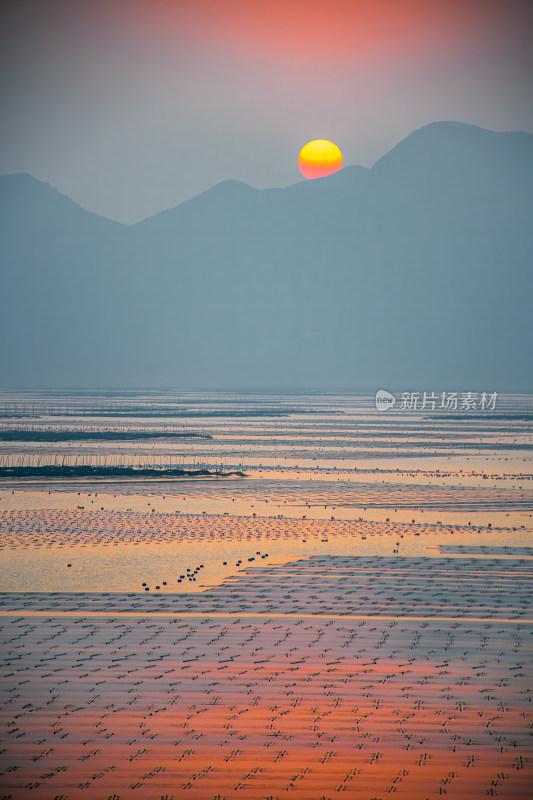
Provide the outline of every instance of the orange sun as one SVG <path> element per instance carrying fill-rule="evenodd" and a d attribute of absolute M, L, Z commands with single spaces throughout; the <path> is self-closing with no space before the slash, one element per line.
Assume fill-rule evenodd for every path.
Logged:
<path fill-rule="evenodd" d="M 327 140 L 317 139 L 308 143 L 301 149 L 298 160 L 299 169 L 306 178 L 310 179 L 314 179 L 327 176 L 341 169 L 343 165 L 343 158 L 340 149 L 333 143 Z"/>

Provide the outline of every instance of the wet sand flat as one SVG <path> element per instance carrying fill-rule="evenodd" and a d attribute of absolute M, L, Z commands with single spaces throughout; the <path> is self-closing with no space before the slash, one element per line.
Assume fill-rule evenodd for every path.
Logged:
<path fill-rule="evenodd" d="M 237 577 L 229 578 L 219 586 L 199 592 L 174 594 L 159 592 L 145 593 L 47 592 L 4 593 L 0 598 L 0 614 L 102 613 L 169 614 L 258 614 L 373 617 L 467 619 L 532 621 L 533 615 L 533 560 L 511 558 L 453 557 L 430 558 L 312 556 L 295 562 L 268 566 L 249 567 Z"/>
<path fill-rule="evenodd" d="M 249 567 L 238 579 L 188 599 L 185 595 L 134 596 L 5 595 L 1 625 L 2 649 L 6 656 L 0 679 L 4 712 L 0 771 L 5 797 L 87 797 L 260 798 L 385 797 L 392 793 L 407 799 L 445 793 L 452 797 L 527 797 L 531 783 L 531 666 L 533 622 L 520 620 L 530 601 L 531 562 L 490 559 L 431 559 L 421 560 L 314 558 L 274 567 Z M 402 607 L 400 586 L 416 591 L 420 604 L 447 592 L 423 622 Z M 405 616 L 386 620 L 379 615 L 395 609 Z M 352 611 L 366 612 L 366 619 L 342 618 Z M 495 608 L 492 601 L 504 592 L 505 604 Z M 456 619 L 438 619 L 452 610 Z"/>
<path fill-rule="evenodd" d="M 456 800 L 531 797 L 532 771 L 533 528 L 531 398 L 504 396 L 495 415 L 404 413 L 377 414 L 372 398 L 329 395 L 234 397 L 179 393 L 154 393 L 125 400 L 56 393 L 51 397 L 20 393 L 0 405 L 4 426 L 69 432 L 69 442 L 1 441 L 0 457 L 10 463 L 77 461 L 81 463 L 200 463 L 245 471 L 246 478 L 177 481 L 27 483 L 4 480 L 0 490 L 0 800 L 163 800 L 282 800 L 331 800 L 338 798 L 428 800 L 445 795 Z M 161 432 L 161 438 L 142 444 L 115 439 L 126 424 L 128 430 Z M 164 433 L 181 429 L 210 435 L 203 441 L 170 440 Z M 109 430 L 109 442 L 76 441 L 77 431 Z M 187 428 L 176 422 L 176 414 L 187 416 Z"/>

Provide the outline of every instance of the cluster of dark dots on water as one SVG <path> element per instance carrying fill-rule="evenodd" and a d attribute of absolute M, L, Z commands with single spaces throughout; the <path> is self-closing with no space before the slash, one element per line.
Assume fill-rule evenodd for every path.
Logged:
<path fill-rule="evenodd" d="M 203 563 L 201 564 L 193 570 L 191 568 L 187 568 L 185 574 L 180 574 L 177 580 L 177 583 L 181 583 L 186 580 L 190 582 L 196 582 L 196 576 L 200 571 L 200 570 L 205 568 Z M 268 553 L 261 554 L 260 550 L 256 552 L 255 556 L 248 557 L 248 562 L 254 562 L 257 555 L 262 559 L 268 558 Z M 166 586 L 168 585 L 167 581 L 162 581 L 161 585 L 156 585 L 155 590 L 161 590 L 161 586 Z M 150 588 L 146 582 L 142 582 L 142 586 L 146 592 L 150 591 Z M 235 566 L 242 566 L 242 560 L 238 560 Z M 223 566 L 228 566 L 228 561 L 222 562 Z"/>
<path fill-rule="evenodd" d="M 195 577 L 204 566 L 202 563 L 193 570 L 190 568 L 186 568 L 186 574 L 181 574 L 176 582 L 180 583 L 187 578 L 190 582 L 196 582 L 196 577 Z M 161 586 L 168 586 L 167 581 L 162 581 L 161 585 L 156 585 L 154 590 L 161 590 Z M 150 591 L 150 588 L 145 581 L 142 585 L 145 591 Z"/>

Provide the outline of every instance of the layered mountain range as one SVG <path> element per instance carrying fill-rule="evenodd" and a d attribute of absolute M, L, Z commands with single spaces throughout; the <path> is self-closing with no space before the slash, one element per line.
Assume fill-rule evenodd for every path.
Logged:
<path fill-rule="evenodd" d="M 228 388 L 467 391 L 533 391 L 532 349 L 533 135 L 518 132 L 498 133 L 459 123 L 439 122 L 415 131 L 369 169 L 352 165 L 326 178 L 278 189 L 258 190 L 238 181 L 226 181 L 183 204 L 129 227 L 86 211 L 54 189 L 26 174 L 0 175 L 0 254 L 2 269 L 0 300 L 0 382 L 2 386 L 154 386 Z"/>

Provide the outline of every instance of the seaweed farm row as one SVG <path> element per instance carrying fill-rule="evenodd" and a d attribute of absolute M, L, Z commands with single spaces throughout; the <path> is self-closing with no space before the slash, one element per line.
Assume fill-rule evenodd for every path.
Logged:
<path fill-rule="evenodd" d="M 50 392 L 2 393 L 3 430 L 29 431 L 27 439 L 0 440 L 0 465 L 14 471 L 0 481 L 0 800 L 42 800 L 331 800 L 335 798 L 421 800 L 530 799 L 533 782 L 533 522 L 531 397 L 502 395 L 493 414 L 377 411 L 372 397 L 330 393 L 289 395 L 183 392 Z M 192 415 L 182 426 L 171 414 Z"/>

